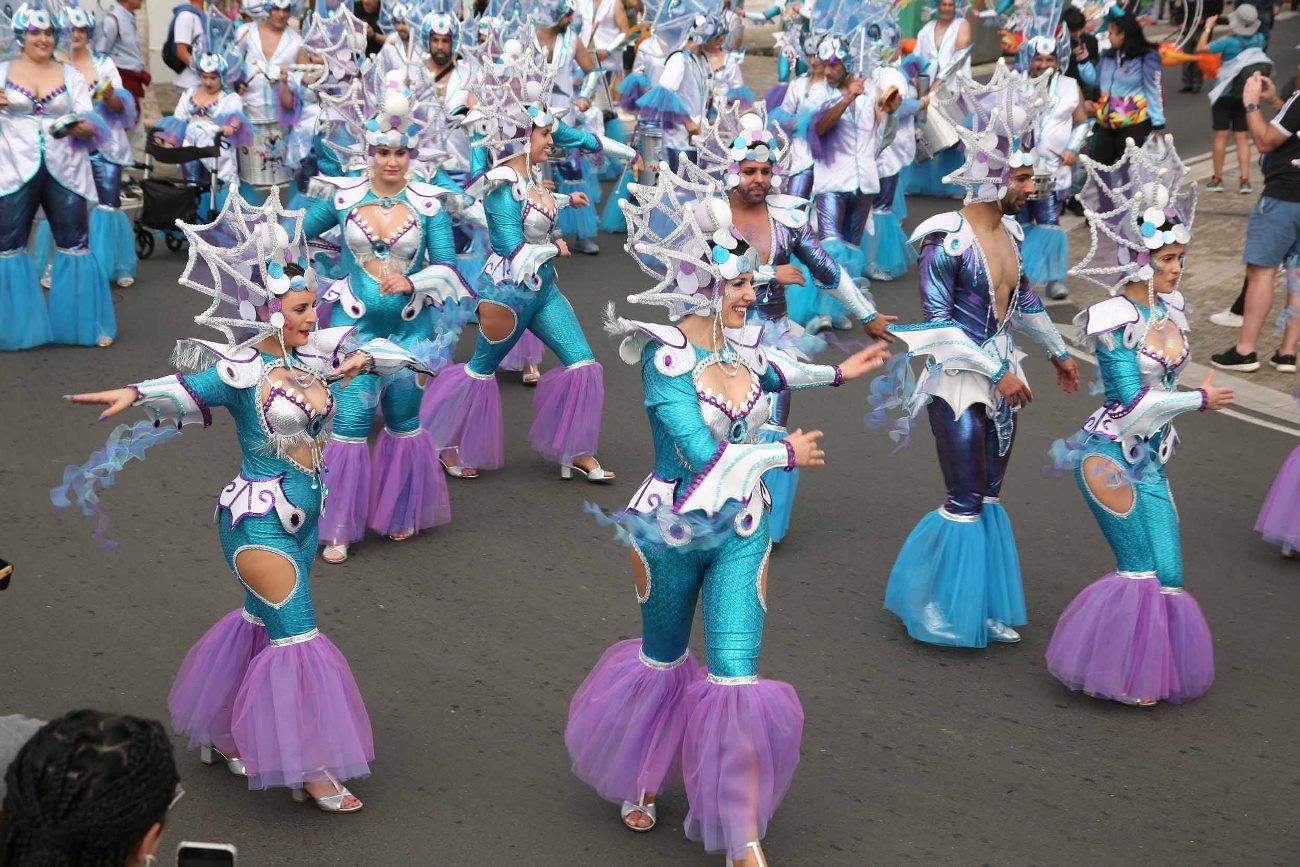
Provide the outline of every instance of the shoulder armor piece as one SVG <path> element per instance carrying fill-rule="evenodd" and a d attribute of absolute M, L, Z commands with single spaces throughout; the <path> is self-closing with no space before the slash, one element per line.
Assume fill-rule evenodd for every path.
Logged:
<path fill-rule="evenodd" d="M 777 222 L 791 229 L 800 229 L 809 222 L 808 207 L 808 199 L 786 194 L 774 194 L 768 196 L 766 200 L 771 217 Z"/>
<path fill-rule="evenodd" d="M 974 241 L 974 232 L 959 212 L 947 212 L 930 218 L 916 228 L 909 239 L 909 243 L 917 243 L 932 235 L 944 234 L 941 244 L 946 253 L 951 256 L 960 256 Z"/>
<path fill-rule="evenodd" d="M 1083 326 L 1085 335 L 1092 337 L 1121 328 L 1141 320 L 1141 315 L 1137 307 L 1125 296 L 1116 296 L 1091 306 L 1082 314 L 1084 318 Z"/>

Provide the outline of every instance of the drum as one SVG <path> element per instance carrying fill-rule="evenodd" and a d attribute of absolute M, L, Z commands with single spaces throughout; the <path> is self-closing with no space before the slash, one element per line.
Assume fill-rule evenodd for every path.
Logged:
<path fill-rule="evenodd" d="M 287 184 L 292 178 L 292 171 L 285 165 L 286 147 L 286 134 L 276 120 L 250 121 L 253 137 L 251 144 L 240 146 L 237 152 L 238 173 L 241 181 L 257 188 L 265 188 Z"/>
<path fill-rule="evenodd" d="M 643 167 L 637 179 L 638 183 L 645 185 L 653 185 L 657 180 L 659 163 L 664 157 L 663 131 L 657 127 L 647 124 L 642 127 L 639 138 L 637 150 L 642 159 Z"/>
<path fill-rule="evenodd" d="M 926 123 L 918 128 L 916 163 L 924 162 L 940 152 L 957 144 L 961 140 L 955 128 L 942 111 L 927 112 Z"/>
<path fill-rule="evenodd" d="M 1036 172 L 1033 177 L 1034 185 L 1034 191 L 1028 199 L 1040 201 L 1050 199 L 1055 190 L 1054 175 L 1044 172 Z"/>

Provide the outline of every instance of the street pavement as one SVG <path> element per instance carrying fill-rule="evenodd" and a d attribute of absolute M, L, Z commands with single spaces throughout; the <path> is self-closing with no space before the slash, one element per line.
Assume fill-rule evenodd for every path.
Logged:
<path fill-rule="evenodd" d="M 916 644 L 880 605 L 892 560 L 915 522 L 944 498 L 931 436 L 922 422 L 906 449 L 864 425 L 868 383 L 799 393 L 792 422 L 826 431 L 827 467 L 804 472 L 792 532 L 772 557 L 762 674 L 796 686 L 806 714 L 802 762 L 764 845 L 772 865 L 953 864 L 1295 864 L 1300 858 L 1294 811 L 1300 763 L 1294 721 L 1300 709 L 1300 573 L 1252 532 L 1253 520 L 1277 469 L 1298 441 L 1292 432 L 1215 413 L 1180 416 L 1181 451 L 1168 470 L 1182 518 L 1187 587 L 1202 605 L 1215 637 L 1218 679 L 1207 695 L 1187 705 L 1137 709 L 1071 694 L 1046 672 L 1042 658 L 1057 616 L 1080 589 L 1114 567 L 1113 558 L 1071 479 L 1046 473 L 1049 445 L 1079 428 L 1099 398 L 1057 391 L 1047 361 L 1035 350 L 1026 364 L 1036 400 L 1025 410 L 1003 496 L 1018 538 L 1031 621 L 1020 645 L 949 651 Z M 659 828 L 645 836 L 623 830 L 616 810 L 571 776 L 562 739 L 569 697 L 605 647 L 640 628 L 627 552 L 582 509 L 587 500 L 612 511 L 626 502 L 653 460 L 637 371 L 621 364 L 598 322 L 610 299 L 624 315 L 655 316 L 622 300 L 644 281 L 614 238 L 603 238 L 601 256 L 561 261 L 558 273 L 604 368 L 607 395 L 600 458 L 621 475 L 612 487 L 567 482 L 526 448 L 531 392 L 502 372 L 508 466 L 474 481 L 450 480 L 454 522 L 404 543 L 370 539 L 342 567 L 319 564 L 313 576 L 319 624 L 348 657 L 367 702 L 378 750 L 372 777 L 352 785 L 367 807 L 358 815 L 336 816 L 292 804 L 285 791 L 257 792 L 175 744 L 187 795 L 168 818 L 162 864 L 180 840 L 226 841 L 239 847 L 241 864 L 546 865 L 721 864 L 680 834 L 686 806 L 680 787 L 661 796 Z M 195 428 L 127 467 L 102 498 L 118 548 L 102 552 L 91 539 L 92 520 L 53 511 L 47 494 L 67 466 L 101 446 L 111 427 L 58 397 L 162 375 L 176 336 L 210 337 L 191 322 L 201 299 L 175 282 L 184 260 L 160 247 L 134 287 L 116 293 L 120 336 L 113 349 L 51 348 L 0 356 L 0 554 L 18 565 L 12 587 L 0 596 L 0 710 L 48 718 L 83 705 L 164 718 L 167 689 L 184 652 L 243 596 L 223 563 L 211 517 L 215 495 L 237 471 L 233 426 L 223 412 L 206 432 Z M 1169 123 L 1186 158 L 1209 149 L 1206 97 L 1171 93 Z M 909 320 L 919 316 L 914 277 L 876 288 L 878 305 Z M 1241 236 L 1197 235 L 1192 254 L 1236 255 Z M 1294 68 L 1300 26 L 1278 26 L 1276 59 Z M 1208 327 L 1192 335 L 1197 361 L 1226 342 Z M 909 227 L 950 203 L 912 200 Z"/>

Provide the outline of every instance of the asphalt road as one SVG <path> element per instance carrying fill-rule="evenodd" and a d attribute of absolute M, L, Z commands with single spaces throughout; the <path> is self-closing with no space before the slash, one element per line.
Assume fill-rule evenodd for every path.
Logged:
<path fill-rule="evenodd" d="M 1069 693 L 1045 671 L 1042 658 L 1055 619 L 1080 588 L 1113 568 L 1113 559 L 1071 479 L 1045 476 L 1049 443 L 1076 430 L 1097 399 L 1055 391 L 1048 363 L 1036 352 L 1027 367 L 1036 398 L 1025 413 L 1003 496 L 1019 540 L 1031 621 L 1020 644 L 966 652 L 915 644 L 880 604 L 892 559 L 916 520 L 942 500 L 942 481 L 924 424 L 904 451 L 863 425 L 867 384 L 799 394 L 793 421 L 827 431 L 828 467 L 804 474 L 793 531 L 773 557 L 763 675 L 795 684 L 807 715 L 801 766 L 764 845 L 772 865 L 953 864 L 1285 864 L 1300 861 L 1294 809 L 1300 763 L 1294 721 L 1300 710 L 1300 573 L 1251 532 L 1254 516 L 1278 467 L 1298 441 L 1283 433 L 1212 414 L 1181 417 L 1182 450 L 1169 470 L 1184 524 L 1187 587 L 1199 600 L 1215 634 L 1218 680 L 1207 696 L 1181 707 L 1129 708 Z M 378 754 L 371 778 L 354 784 L 367 809 L 348 817 L 293 805 L 284 791 L 256 792 L 176 745 L 187 795 L 168 819 L 166 852 L 184 839 L 234 842 L 244 864 L 546 865 L 718 864 L 679 833 L 686 808 L 680 789 L 663 795 L 658 830 L 637 836 L 622 829 L 615 810 L 570 775 L 562 735 L 570 695 L 606 646 L 639 630 L 627 553 L 581 509 L 586 499 L 617 509 L 652 465 L 638 373 L 618 363 L 614 345 L 598 331 L 599 309 L 638 286 L 643 279 L 611 238 L 598 258 L 562 261 L 559 274 L 605 367 L 607 398 L 600 458 L 622 475 L 612 488 L 564 482 L 525 445 L 531 392 L 503 373 L 509 466 L 475 481 L 451 480 L 454 523 L 404 543 L 370 540 L 343 567 L 319 566 L 314 576 L 319 623 L 349 658 L 372 715 Z M 103 553 L 90 539 L 90 520 L 53 513 L 47 493 L 66 466 L 101 446 L 109 428 L 58 396 L 161 375 L 176 336 L 205 336 L 190 322 L 200 299 L 174 282 L 183 259 L 160 248 L 133 288 L 118 293 L 119 341 L 110 350 L 51 348 L 0 357 L 0 552 L 19 566 L 12 588 L 0 596 L 0 710 L 47 718 L 82 705 L 163 717 L 168 686 L 187 647 L 243 597 L 223 564 L 211 519 L 214 496 L 237 470 L 233 426 L 223 413 L 209 431 L 193 429 L 128 468 L 103 498 L 119 548 Z M 1170 94 L 1170 123 L 1186 157 L 1209 146 L 1205 98 Z M 914 280 L 876 289 L 881 307 L 916 317 Z M 1273 42 L 1292 45 L 1300 28 L 1287 21 Z M 914 203 L 910 225 L 946 203 Z M 1194 350 L 1201 361 L 1222 335 L 1201 336 Z"/>

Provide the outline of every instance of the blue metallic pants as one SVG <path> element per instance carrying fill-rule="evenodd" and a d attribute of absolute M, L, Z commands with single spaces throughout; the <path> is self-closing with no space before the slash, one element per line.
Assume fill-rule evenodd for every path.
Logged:
<path fill-rule="evenodd" d="M 952 407 L 943 399 L 935 396 L 927 408 L 947 491 L 947 499 L 943 508 L 953 515 L 978 516 L 986 498 L 998 499 L 1012 450 L 1008 448 L 1006 455 L 998 455 L 998 436 L 993 420 L 989 418 L 984 404 L 974 404 L 954 420 Z"/>
<path fill-rule="evenodd" d="M 120 194 L 122 174 L 122 167 L 109 161 L 98 152 L 91 156 L 91 164 L 96 190 L 100 205 L 120 210 L 121 204 Z"/>
<path fill-rule="evenodd" d="M 899 180 L 899 173 L 893 175 L 880 179 L 880 191 L 873 197 L 870 209 L 872 213 L 891 213 Z"/>
<path fill-rule="evenodd" d="M 1086 457 L 1076 470 L 1076 478 L 1085 499 L 1115 555 L 1119 572 L 1138 573 L 1154 573 L 1163 587 L 1183 587 L 1183 569 L 1178 516 L 1163 465 L 1155 464 L 1145 471 L 1141 480 L 1133 482 L 1099 474 L 1092 479 L 1093 484 L 1129 484 L 1133 492 L 1133 504 L 1125 513 L 1116 512 L 1099 502 L 1090 489 L 1085 474 L 1087 463 Z M 1088 454 L 1108 457 L 1117 467 L 1126 468 L 1128 464 L 1118 443 L 1107 442 L 1088 448 Z"/>
<path fill-rule="evenodd" d="M 1047 199 L 1028 199 L 1017 215 L 1017 221 L 1024 225 L 1058 225 L 1060 208 L 1059 193 L 1054 190 Z"/>
<path fill-rule="evenodd" d="M 787 178 L 783 192 L 795 196 L 806 199 L 810 199 L 813 180 L 813 167 L 810 167 L 802 171 L 794 173 Z"/>
<path fill-rule="evenodd" d="M 0 197 L 0 253 L 13 252 L 25 248 L 38 208 L 44 211 L 57 247 L 62 250 L 77 251 L 86 249 L 88 240 L 88 215 L 86 199 L 58 183 L 42 163 L 33 177 L 13 193 Z"/>
<path fill-rule="evenodd" d="M 565 368 L 595 359 L 570 302 L 559 290 L 552 276 L 545 281 L 542 289 L 531 295 L 524 306 L 520 307 L 503 300 L 495 300 L 487 291 L 481 294 L 480 304 L 491 303 L 511 308 L 515 315 L 515 327 L 505 339 L 497 342 L 490 341 L 480 330 L 475 352 L 467 367 L 470 372 L 480 377 L 491 376 L 525 331 L 529 330 L 555 353 Z"/>
<path fill-rule="evenodd" d="M 643 625 L 642 649 L 646 656 L 657 662 L 668 663 L 679 660 L 687 650 L 697 599 L 702 594 L 707 663 L 710 674 L 722 678 L 756 676 L 766 609 L 761 586 L 771 548 L 765 515 L 757 531 L 747 539 L 733 534 L 718 547 L 706 550 L 647 544 L 634 547 L 649 576 L 645 598 L 639 598 Z"/>
<path fill-rule="evenodd" d="M 858 191 L 848 192 L 818 193 L 813 200 L 818 219 L 818 235 L 823 242 L 827 240 L 837 240 L 856 247 L 864 234 L 873 196 Z"/>

